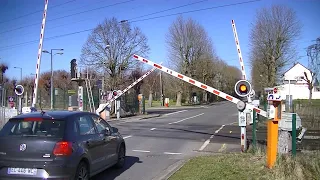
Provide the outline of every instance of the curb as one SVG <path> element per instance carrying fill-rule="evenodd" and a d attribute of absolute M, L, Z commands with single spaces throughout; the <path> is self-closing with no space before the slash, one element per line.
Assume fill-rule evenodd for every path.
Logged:
<path fill-rule="evenodd" d="M 152 115 L 145 117 L 141 117 L 133 116 L 125 118 L 122 118 L 118 120 L 119 119 L 110 119 L 106 121 L 108 122 L 123 121 L 136 120 L 138 120 L 147 119 L 159 117 L 162 115 L 158 114 L 154 114 L 156 115 Z"/>
<path fill-rule="evenodd" d="M 183 167 L 184 164 L 190 160 L 190 159 L 186 160 L 179 160 L 176 162 L 172 164 L 164 170 L 162 171 L 160 175 L 158 175 L 151 180 L 167 180 L 176 172 Z"/>
<path fill-rule="evenodd" d="M 159 114 L 155 114 L 157 115 L 153 115 L 148 117 L 142 117 L 137 119 L 141 119 L 139 120 L 143 119 L 147 119 L 159 117 L 162 115 Z"/>

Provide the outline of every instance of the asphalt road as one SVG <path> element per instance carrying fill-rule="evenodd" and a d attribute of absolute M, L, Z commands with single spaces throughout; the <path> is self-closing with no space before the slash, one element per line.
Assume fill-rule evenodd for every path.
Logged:
<path fill-rule="evenodd" d="M 121 121 L 116 121 L 108 122 L 113 126 L 119 128 L 120 133 L 124 136 L 127 147 L 127 160 L 125 168 L 118 170 L 112 168 L 101 173 L 93 179 L 98 180 L 112 179 L 121 180 L 147 180 L 158 179 L 169 172 L 184 159 L 207 152 L 240 151 L 240 129 L 237 125 L 237 110 L 236 105 L 228 102 L 223 102 L 215 105 L 198 108 L 178 109 L 167 111 L 161 117 L 149 119 Z"/>
<path fill-rule="evenodd" d="M 204 106 L 198 105 L 196 106 L 192 106 L 186 107 L 188 106 L 175 107 L 171 107 L 167 108 L 163 107 L 157 107 L 147 108 L 146 111 L 148 114 L 159 114 L 161 115 L 175 112 L 179 111 L 188 110 L 194 109 L 192 110 L 207 108 L 205 107 L 210 107 L 208 106 Z"/>

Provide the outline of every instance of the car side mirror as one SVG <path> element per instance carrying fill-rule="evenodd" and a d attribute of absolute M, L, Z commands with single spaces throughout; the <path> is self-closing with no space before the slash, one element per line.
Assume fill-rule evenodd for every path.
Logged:
<path fill-rule="evenodd" d="M 110 128 L 107 128 L 103 130 L 103 134 L 107 136 L 111 135 L 111 133 L 109 129 Z"/>
<path fill-rule="evenodd" d="M 112 127 L 112 129 L 114 133 L 118 133 L 118 128 L 114 127 Z"/>

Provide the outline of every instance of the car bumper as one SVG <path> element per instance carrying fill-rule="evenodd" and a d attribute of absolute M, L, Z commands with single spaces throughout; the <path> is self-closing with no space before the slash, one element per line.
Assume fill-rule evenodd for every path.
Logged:
<path fill-rule="evenodd" d="M 35 179 L 35 180 L 39 179 L 44 180 L 57 180 L 55 179 L 64 180 L 71 179 L 73 178 L 76 170 L 76 166 L 65 165 L 61 165 L 57 164 L 53 165 L 47 164 L 42 166 L 36 165 L 38 166 L 34 166 L 34 164 L 31 165 L 25 164 L 22 166 L 17 163 L 13 164 L 12 163 L 8 163 L 4 166 L 0 167 L 0 179 L 3 180 L 13 180 L 11 179 L 20 180 L 30 180 Z M 33 175 L 23 175 L 9 174 L 8 169 L 11 167 L 28 168 L 32 168 L 37 169 L 37 172 Z"/>

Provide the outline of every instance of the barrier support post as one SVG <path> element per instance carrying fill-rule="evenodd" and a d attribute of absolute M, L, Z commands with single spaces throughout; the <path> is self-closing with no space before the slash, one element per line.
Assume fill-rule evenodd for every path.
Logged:
<path fill-rule="evenodd" d="M 274 119 L 268 121 L 267 124 L 267 167 L 271 169 L 274 165 L 276 161 L 277 154 L 278 138 L 278 122 L 281 118 L 281 102 L 273 101 L 273 105 L 275 108 L 275 115 Z"/>
<path fill-rule="evenodd" d="M 257 129 L 256 125 L 257 127 L 256 120 L 256 112 L 257 111 L 253 110 L 253 124 L 252 133 L 253 145 L 253 149 L 256 150 L 257 141 L 256 138 L 256 127 Z"/>
<path fill-rule="evenodd" d="M 295 156 L 296 156 L 296 137 L 297 139 L 296 134 L 296 115 L 294 112 L 292 115 L 292 155 Z"/>

